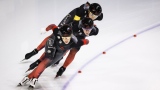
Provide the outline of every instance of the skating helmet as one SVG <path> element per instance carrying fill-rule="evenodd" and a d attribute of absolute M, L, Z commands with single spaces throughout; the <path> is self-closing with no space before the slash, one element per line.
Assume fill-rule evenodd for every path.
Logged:
<path fill-rule="evenodd" d="M 92 30 L 93 28 L 94 23 L 92 19 L 90 18 L 84 17 L 86 18 L 84 18 L 80 21 L 79 22 L 79 28 L 83 28 L 81 29 L 85 30 L 83 29 L 88 30 Z"/>
<path fill-rule="evenodd" d="M 71 36 L 72 32 L 72 29 L 69 25 L 65 24 L 67 25 L 63 25 L 60 29 L 61 35 L 62 37 L 66 37 Z"/>
<path fill-rule="evenodd" d="M 97 3 L 92 3 L 89 8 L 89 11 L 95 15 L 100 15 L 102 11 L 102 10 L 101 6 Z"/>

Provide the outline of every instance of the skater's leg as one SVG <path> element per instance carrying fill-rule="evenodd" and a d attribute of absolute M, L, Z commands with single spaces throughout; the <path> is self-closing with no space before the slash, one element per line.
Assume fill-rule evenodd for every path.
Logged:
<path fill-rule="evenodd" d="M 34 62 L 31 64 L 30 64 L 29 68 L 26 72 L 31 70 L 38 66 L 41 61 L 44 60 L 45 56 L 45 52 L 44 52 L 39 59 Z"/>
<path fill-rule="evenodd" d="M 45 56 L 45 52 L 44 52 L 39 59 L 40 61 L 44 60 Z"/>
<path fill-rule="evenodd" d="M 37 66 L 38 67 L 34 69 L 28 76 L 30 79 L 33 78 L 38 78 L 45 69 L 47 65 L 52 61 L 46 58 Z"/>
<path fill-rule="evenodd" d="M 36 84 L 36 82 L 37 82 L 39 77 L 46 68 L 47 66 L 51 61 L 50 59 L 45 58 L 37 67 L 37 68 L 32 71 L 28 76 L 29 79 L 31 79 L 30 84 L 30 86 L 28 87 L 34 88 Z"/>
<path fill-rule="evenodd" d="M 60 63 L 59 62 L 64 58 L 62 57 L 61 59 L 56 62 L 57 63 L 52 64 L 52 68 L 54 66 L 56 66 Z M 64 55 L 65 56 L 68 51 L 68 49 L 64 54 L 63 57 Z"/>
<path fill-rule="evenodd" d="M 74 48 L 72 49 L 71 49 L 63 65 L 64 68 L 65 66 L 65 68 L 74 60 L 75 56 L 78 51 L 78 50 Z"/>
<path fill-rule="evenodd" d="M 61 66 L 57 73 L 55 77 L 57 77 L 61 76 L 64 72 L 67 66 L 73 61 L 75 56 L 78 51 L 79 50 L 72 48 L 74 49 L 71 49 L 69 54 L 66 59 L 63 65 L 64 66 Z"/>

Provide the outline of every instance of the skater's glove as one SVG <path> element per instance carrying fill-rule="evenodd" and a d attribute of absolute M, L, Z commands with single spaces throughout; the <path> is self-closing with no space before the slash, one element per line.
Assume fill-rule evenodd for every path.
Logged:
<path fill-rule="evenodd" d="M 29 70 L 31 70 L 38 66 L 41 61 L 39 59 L 37 60 L 30 65 Z"/>
<path fill-rule="evenodd" d="M 80 41 L 79 39 L 76 45 L 79 46 L 85 45 L 89 44 L 89 40 L 87 39 L 81 39 Z"/>
<path fill-rule="evenodd" d="M 30 52 L 25 55 L 25 59 L 29 59 L 30 58 L 34 55 L 38 53 L 38 51 L 39 50 L 35 49 L 31 52 Z"/>
<path fill-rule="evenodd" d="M 58 71 L 56 77 L 61 76 L 65 70 L 66 68 L 62 66 L 61 66 Z"/>
<path fill-rule="evenodd" d="M 41 28 L 40 33 L 41 35 L 46 33 L 47 32 L 45 28 Z"/>
<path fill-rule="evenodd" d="M 85 45 L 89 44 L 89 40 L 87 39 L 82 39 L 83 45 Z"/>

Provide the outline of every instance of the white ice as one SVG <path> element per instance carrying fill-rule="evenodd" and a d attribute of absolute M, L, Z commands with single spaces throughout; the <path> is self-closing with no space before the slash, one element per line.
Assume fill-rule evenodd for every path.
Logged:
<path fill-rule="evenodd" d="M 61 65 L 63 65 L 65 58 L 63 59 L 57 67 L 50 67 L 46 69 L 40 77 L 35 90 L 160 90 L 160 22 L 160 0 L 88 0 L 91 3 L 97 2 L 101 5 L 103 9 L 104 19 L 101 21 L 95 21 L 95 23 L 98 27 L 100 31 L 97 36 L 89 37 L 88 38 L 90 41 L 89 45 L 83 46 L 76 56 L 75 60 L 70 64 L 64 73 L 62 77 L 58 79 L 54 79 L 55 74 Z M 27 90 L 27 85 L 23 87 L 16 87 L 16 86 L 26 74 L 25 73 L 29 65 L 40 57 L 44 50 L 41 51 L 36 55 L 27 61 L 20 62 L 24 57 L 26 53 L 31 51 L 38 46 L 43 39 L 52 33 L 51 30 L 45 34 L 41 35 L 40 32 L 41 28 L 44 28 L 48 25 L 53 23 L 58 25 L 65 15 L 75 8 L 86 2 L 87 0 L 0 0 L 0 90 Z M 145 30 L 149 30 L 137 35 L 137 37 L 132 37 L 133 35 Z M 106 50 L 106 55 L 101 53 Z M 81 70 L 81 73 L 78 73 L 78 70 Z M 95 55 L 98 57 L 94 59 Z M 124 40 L 126 41 L 119 43 Z M 126 40 L 125 39 L 131 37 Z"/>

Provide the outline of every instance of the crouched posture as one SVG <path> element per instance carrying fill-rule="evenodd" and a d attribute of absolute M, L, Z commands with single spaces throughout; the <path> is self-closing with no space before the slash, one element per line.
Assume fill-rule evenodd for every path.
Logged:
<path fill-rule="evenodd" d="M 83 44 L 88 44 L 88 42 L 85 38 L 85 37 L 92 36 L 96 36 L 98 34 L 99 30 L 95 25 L 94 27 L 94 23 L 92 19 L 88 18 L 83 18 L 83 19 L 77 22 L 77 21 L 72 22 L 70 26 L 72 26 L 73 31 L 73 35 L 76 36 L 74 37 L 79 39 L 77 40 L 81 40 L 85 43 Z M 80 49 L 82 47 L 79 45 L 75 45 L 77 46 L 71 49 L 70 50 L 69 54 L 65 61 L 65 62 L 62 67 L 58 70 L 56 77 L 61 76 L 65 70 L 68 65 L 73 61 L 76 54 Z M 30 65 L 28 70 L 26 71 L 30 70 L 35 69 L 33 68 L 37 67 L 38 64 L 42 61 L 45 54 L 43 54 L 38 60 L 34 62 Z M 35 48 L 33 51 L 25 55 L 28 57 L 28 56 L 32 56 L 35 54 L 33 54 L 36 50 Z M 39 46 L 42 47 L 46 46 L 43 44 L 47 42 L 46 41 L 49 39 L 45 39 Z M 52 27 L 53 32 L 55 32 L 54 28 L 56 27 L 52 24 L 53 25 L 49 25 L 47 28 L 48 31 L 48 27 Z M 60 60 L 55 63 L 51 63 L 54 65 L 58 64 L 59 62 L 63 57 Z"/>
<path fill-rule="evenodd" d="M 66 25 L 62 26 L 62 27 L 58 29 L 59 28 L 55 28 L 54 32 L 53 33 L 47 41 L 45 45 L 45 55 L 43 59 L 39 64 L 29 75 L 25 76 L 21 82 L 20 82 L 18 86 L 21 86 L 30 81 L 30 86 L 28 87 L 33 88 L 34 88 L 36 83 L 37 82 L 39 77 L 41 74 L 45 69 L 46 68 L 52 64 L 56 62 L 63 57 L 64 53 L 68 50 L 75 47 L 80 46 L 84 44 L 83 41 L 79 40 L 75 40 L 78 38 L 72 38 L 73 34 L 72 36 L 72 29 L 69 25 Z"/>

